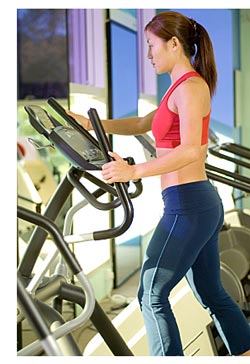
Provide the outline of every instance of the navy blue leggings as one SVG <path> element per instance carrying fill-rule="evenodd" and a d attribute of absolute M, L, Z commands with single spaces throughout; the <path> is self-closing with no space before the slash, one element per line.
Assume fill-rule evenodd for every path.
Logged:
<path fill-rule="evenodd" d="M 218 245 L 218 237 L 224 218 L 222 203 L 213 185 L 206 180 L 166 188 L 162 193 L 164 204 L 164 213 L 153 235 L 146 252 L 146 256 L 142 267 L 140 285 L 138 292 L 138 297 L 144 320 L 149 344 L 150 355 L 157 356 L 182 356 L 183 352 L 178 328 L 168 300 L 169 293 L 185 275 L 197 299 L 209 312 L 230 354 L 237 355 L 250 349 L 250 328 L 245 317 L 239 307 L 223 289 L 220 278 L 220 265 Z"/>

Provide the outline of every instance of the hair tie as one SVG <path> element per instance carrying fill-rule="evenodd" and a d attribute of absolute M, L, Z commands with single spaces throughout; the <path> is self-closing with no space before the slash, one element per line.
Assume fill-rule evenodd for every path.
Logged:
<path fill-rule="evenodd" d="M 196 42 L 199 37 L 199 35 L 197 29 L 197 22 L 192 18 L 190 18 L 190 20 L 192 28 L 192 35 L 194 40 L 194 44 Z"/>

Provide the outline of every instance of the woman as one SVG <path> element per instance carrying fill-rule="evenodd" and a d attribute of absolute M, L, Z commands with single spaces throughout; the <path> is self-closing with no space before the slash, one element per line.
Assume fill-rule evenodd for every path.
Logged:
<path fill-rule="evenodd" d="M 183 352 L 178 328 L 168 300 L 171 291 L 185 275 L 197 299 L 209 312 L 228 350 L 231 355 L 250 355 L 250 327 L 238 306 L 227 294 L 223 288 L 220 279 L 220 266 L 218 246 L 218 237 L 224 218 L 222 203 L 216 191 L 207 179 L 205 168 L 205 161 L 207 153 L 211 98 L 215 91 L 217 78 L 212 44 L 208 34 L 204 27 L 180 13 L 168 11 L 156 15 L 144 28 L 149 48 L 148 57 L 157 74 L 168 72 L 171 78 L 171 84 L 157 110 L 144 117 L 125 118 L 115 122 L 108 120 L 101 121 L 107 133 L 128 135 L 139 134 L 152 130 L 156 142 L 157 158 L 140 164 L 130 166 L 116 153 L 110 152 L 113 161 L 103 165 L 102 171 L 103 177 L 108 183 L 121 182 L 152 176 L 160 175 L 164 208 L 164 212 L 148 246 L 142 270 L 138 295 L 147 333 L 151 355 L 160 356 L 182 356 Z M 82 125 L 90 131 L 91 127 L 89 120 L 79 115 L 69 112 Z"/>

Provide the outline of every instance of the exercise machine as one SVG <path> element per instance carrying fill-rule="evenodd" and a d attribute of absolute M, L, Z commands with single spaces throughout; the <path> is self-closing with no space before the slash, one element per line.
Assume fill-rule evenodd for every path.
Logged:
<path fill-rule="evenodd" d="M 129 184 L 121 183 L 115 183 L 112 187 L 87 171 L 100 170 L 103 163 L 111 159 L 108 153 L 111 148 L 101 125 L 97 112 L 93 109 L 89 110 L 89 115 L 95 128 L 98 140 L 78 125 L 53 98 L 48 101 L 52 106 L 72 127 L 64 126 L 43 109 L 37 106 L 26 106 L 25 109 L 29 116 L 30 122 L 34 128 L 48 139 L 53 147 L 58 148 L 72 165 L 67 174 L 56 189 L 45 210 L 43 216 L 18 206 L 18 217 L 36 225 L 26 250 L 20 262 L 18 269 L 18 282 L 21 289 L 18 296 L 19 298 L 24 287 L 30 296 L 35 298 L 35 305 L 39 307 L 40 316 L 36 314 L 34 318 L 43 317 L 45 324 L 45 336 L 46 332 L 46 324 L 49 329 L 56 325 L 56 330 L 49 334 L 59 343 L 59 339 L 64 341 L 60 348 L 64 355 L 81 355 L 76 345 L 72 344 L 73 340 L 70 332 L 84 323 L 88 316 L 102 336 L 114 355 L 124 355 L 129 356 L 133 355 L 121 336 L 110 321 L 94 298 L 93 312 L 88 308 L 88 315 L 83 315 L 89 303 L 93 301 L 93 292 L 86 297 L 85 288 L 68 282 L 62 258 L 53 275 L 45 278 L 45 274 L 57 256 L 59 251 L 64 254 L 65 250 L 72 257 L 68 244 L 86 241 L 107 239 L 118 236 L 126 231 L 131 225 L 133 218 L 133 206 L 130 199 L 137 197 L 142 191 L 142 184 L 140 180 L 133 182 L 134 190 L 129 193 Z M 73 213 L 88 203 L 97 208 L 106 211 L 122 205 L 124 212 L 124 218 L 120 225 L 110 229 L 75 235 L 70 235 Z M 82 194 L 85 200 L 80 203 L 69 212 L 65 226 L 64 236 L 60 234 L 58 228 L 54 222 L 75 187 Z M 61 240 L 61 245 L 54 250 L 48 258 L 39 272 L 33 275 L 33 270 L 48 233 L 46 229 L 51 233 L 56 230 L 55 242 Z M 70 322 L 65 322 L 60 313 L 64 299 L 82 306 L 81 320 L 77 317 Z M 42 350 L 41 341 L 36 341 L 19 350 L 17 355 L 41 355 Z M 97 185 L 97 189 L 91 193 L 82 182 L 83 178 Z M 98 198 L 107 192 L 114 197 L 110 202 L 100 202 Z M 28 310 L 27 309 L 18 313 L 18 322 L 22 321 Z M 79 279 L 79 273 L 73 270 L 73 274 Z M 71 264 L 78 264 L 74 256 Z M 132 157 L 128 157 L 128 163 L 133 163 Z M 51 300 L 55 303 L 52 307 L 49 303 Z M 34 304 L 33 300 L 29 300 L 29 305 Z M 39 319 L 34 323 L 39 327 Z M 80 279 L 84 280 L 83 275 L 80 274 Z"/>
<path fill-rule="evenodd" d="M 85 299 L 85 305 L 80 315 L 71 321 L 66 322 L 60 321 L 60 314 L 56 315 L 56 311 L 52 309 L 48 305 L 44 304 L 35 297 L 34 292 L 25 289 L 25 283 L 20 272 L 17 272 L 17 296 L 19 305 L 18 309 L 19 317 L 27 317 L 38 336 L 39 340 L 32 343 L 32 344 L 17 353 L 23 355 L 40 354 L 44 350 L 49 355 L 62 355 L 66 347 L 70 349 L 71 354 L 80 355 L 79 351 L 71 335 L 67 336 L 74 329 L 88 320 L 93 312 L 95 304 L 94 292 L 79 263 L 67 244 L 65 242 L 57 226 L 49 219 L 39 214 L 24 208 L 18 206 L 17 213 L 18 217 L 37 225 L 48 231 L 52 235 L 57 246 L 68 265 L 81 284 Z M 64 344 L 61 348 L 58 339 L 62 337 L 66 340 Z M 33 283 L 31 278 L 29 285 Z M 52 333 L 52 325 L 54 328 Z M 67 342 L 68 346 L 65 345 Z M 29 294 L 30 292 L 34 294 Z"/>
<path fill-rule="evenodd" d="M 250 269 L 250 209 L 240 209 L 235 206 L 237 201 L 249 196 L 249 189 L 244 187 L 250 186 L 250 178 L 247 172 L 250 168 L 250 148 L 231 142 L 219 143 L 219 138 L 213 132 L 212 144 L 209 148 L 209 156 L 212 156 L 212 160 L 216 163 L 221 161 L 227 163 L 229 168 L 234 170 L 234 172 L 224 171 L 231 180 L 239 179 L 241 186 L 233 185 L 232 197 L 234 208 L 225 211 L 225 221 L 221 232 L 219 241 L 221 254 L 221 260 L 233 269 L 242 283 L 244 288 L 244 292 L 249 302 L 250 298 L 250 281 L 249 277 Z"/>
<path fill-rule="evenodd" d="M 209 154 L 214 157 L 214 161 L 219 160 L 228 163 L 234 167 L 234 172 L 242 176 L 242 180 L 244 183 L 244 171 L 250 170 L 250 148 L 234 143 L 230 142 L 220 143 L 218 138 L 215 133 L 210 130 L 210 134 L 211 144 L 209 147 Z M 232 193 L 232 202 L 234 206 L 233 208 L 225 212 L 225 221 L 232 226 L 244 226 L 250 229 L 250 209 L 240 209 L 235 206 L 237 201 L 249 196 L 249 191 L 241 191 L 241 194 L 235 195 L 234 190 Z M 248 183 L 250 178 L 246 177 L 245 182 Z"/>
<path fill-rule="evenodd" d="M 112 202 L 111 208 L 115 208 L 116 204 L 122 199 L 114 187 L 108 186 L 101 181 L 95 181 L 99 189 L 94 193 L 90 194 L 80 182 L 81 178 L 94 179 L 86 170 L 90 169 L 100 169 L 105 159 L 105 150 L 100 149 L 99 143 L 94 142 L 87 132 L 79 130 L 80 126 L 77 123 L 75 130 L 60 130 L 63 128 L 49 114 L 45 112 L 51 123 L 46 128 L 39 126 L 41 132 L 55 145 L 59 148 L 66 157 L 70 159 L 73 165 L 68 174 L 56 191 L 52 199 L 58 199 L 57 203 L 50 201 L 44 215 L 52 221 L 59 212 L 62 201 L 59 202 L 60 198 L 65 200 L 70 194 L 73 188 L 79 189 L 86 199 L 90 197 L 87 202 L 99 205 L 98 196 L 103 193 L 100 189 L 113 195 L 116 202 Z M 111 323 L 103 312 L 99 312 L 100 306 L 96 303 L 91 317 L 99 333 L 87 346 L 84 351 L 84 355 L 148 355 L 145 331 L 137 301 L 135 300 Z M 182 280 L 172 292 L 170 300 L 180 328 L 185 355 L 225 355 L 225 350 L 215 330 L 209 315 L 197 302 L 185 280 Z M 69 285 L 56 277 L 59 283 L 55 289 L 54 281 L 50 281 L 53 293 L 49 294 L 47 289 L 39 287 L 35 296 L 44 301 L 49 296 L 65 299 L 70 299 L 84 307 L 85 303 L 84 295 L 79 287 Z M 39 228 L 34 233 L 37 239 L 33 240 L 33 245 L 25 255 L 19 267 L 23 279 L 29 280 L 31 273 L 30 267 L 34 262 L 32 251 L 38 253 L 44 239 L 44 235 Z M 81 134 L 85 134 L 88 142 L 88 149 L 83 145 L 76 147 L 75 140 L 72 146 L 70 142 L 76 129 Z M 30 108 L 26 110 L 31 118 L 35 118 L 39 122 L 44 116 L 44 111 Z M 82 236 L 74 237 L 64 231 L 64 239 L 67 244 L 76 241 L 83 241 L 87 237 Z M 101 231 L 101 238 L 108 238 L 117 234 L 117 231 L 110 233 L 109 228 L 105 233 Z M 96 137 L 101 144 L 105 145 L 105 133 L 101 129 L 101 137 Z M 100 232 L 89 233 L 87 239 L 100 238 Z M 57 108 L 59 114 L 64 112 L 53 99 L 49 102 Z M 123 232 L 131 225 L 127 222 L 122 225 L 122 232 L 118 229 L 118 234 Z M 96 111 L 89 113 L 90 118 L 99 119 Z M 30 355 L 34 355 L 35 350 L 34 345 L 28 351 Z M 84 152 L 83 158 L 79 158 L 79 150 Z M 67 222 L 65 230 L 69 230 L 70 223 Z M 76 140 L 82 140 L 77 132 Z M 27 351 L 21 351 L 21 355 L 27 355 Z M 226 275 L 231 270 L 225 267 Z M 96 127 L 97 135 L 100 130 Z M 35 240 L 39 247 L 35 247 Z M 77 354 L 63 354 L 67 355 L 79 355 Z M 106 151 L 110 150 L 109 144 Z M 127 193 L 127 185 L 124 189 Z M 93 126 L 95 122 L 91 119 Z M 100 142 L 104 138 L 104 143 Z M 91 147 L 91 153 L 88 152 Z M 104 207 L 110 208 L 110 205 Z M 68 140 L 68 132 L 70 136 Z"/>

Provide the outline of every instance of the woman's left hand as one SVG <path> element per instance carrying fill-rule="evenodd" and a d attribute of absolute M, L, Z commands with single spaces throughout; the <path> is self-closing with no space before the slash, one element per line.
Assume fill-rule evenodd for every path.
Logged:
<path fill-rule="evenodd" d="M 130 165 L 122 158 L 116 153 L 114 152 L 109 152 L 109 155 L 115 160 L 110 162 L 106 163 L 102 166 L 102 175 L 104 179 L 108 183 L 110 184 L 116 182 L 127 182 L 133 179 L 134 169 L 135 165 Z"/>

